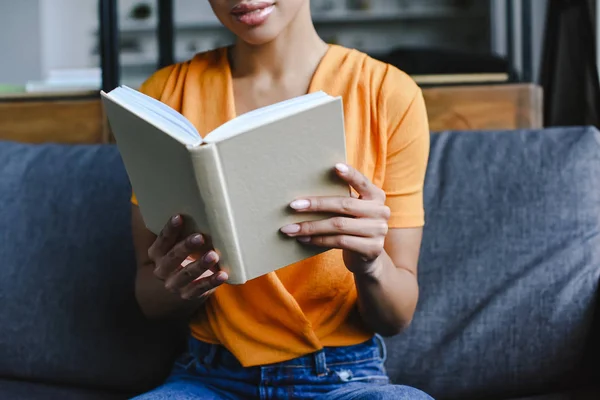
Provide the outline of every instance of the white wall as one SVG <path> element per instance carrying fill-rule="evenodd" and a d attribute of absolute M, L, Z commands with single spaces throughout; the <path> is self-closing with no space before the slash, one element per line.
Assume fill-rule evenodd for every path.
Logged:
<path fill-rule="evenodd" d="M 96 66 L 90 64 L 90 53 L 95 43 L 94 31 L 98 25 L 98 0 L 40 0 L 42 56 L 42 71 L 65 68 L 80 68 Z"/>
<path fill-rule="evenodd" d="M 0 0 L 0 83 L 24 84 L 28 81 L 43 79 L 49 69 L 91 67 L 90 53 L 95 43 L 94 32 L 98 24 L 97 0 Z"/>
<path fill-rule="evenodd" d="M 0 0 L 0 83 L 9 84 L 23 84 L 30 79 L 39 79 L 42 73 L 41 66 L 41 53 L 38 0 Z"/>

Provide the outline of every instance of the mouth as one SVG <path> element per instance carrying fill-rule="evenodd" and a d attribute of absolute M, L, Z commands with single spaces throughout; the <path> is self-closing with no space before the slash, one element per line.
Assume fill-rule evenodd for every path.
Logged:
<path fill-rule="evenodd" d="M 231 9 L 230 13 L 237 21 L 246 25 L 253 26 L 261 25 L 266 21 L 273 10 L 276 2 L 268 1 L 251 1 L 249 2 L 243 2 L 238 4 Z"/>

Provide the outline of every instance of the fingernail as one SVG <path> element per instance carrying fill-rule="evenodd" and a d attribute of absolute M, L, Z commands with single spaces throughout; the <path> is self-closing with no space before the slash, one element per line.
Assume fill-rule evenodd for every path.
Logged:
<path fill-rule="evenodd" d="M 309 243 L 311 239 L 311 238 L 307 236 L 305 237 L 298 237 L 297 240 L 301 243 Z"/>
<path fill-rule="evenodd" d="M 214 251 L 210 251 L 204 256 L 203 261 L 206 263 L 212 263 L 216 261 L 217 257 L 216 253 Z"/>
<path fill-rule="evenodd" d="M 221 272 L 216 275 L 215 279 L 217 282 L 218 283 L 222 283 L 228 280 L 228 276 L 225 272 Z"/>
<path fill-rule="evenodd" d="M 294 224 L 290 225 L 288 225 L 281 228 L 281 232 L 285 234 L 291 234 L 298 233 L 300 230 L 300 225 Z"/>
<path fill-rule="evenodd" d="M 298 210 L 306 209 L 310 207 L 311 204 L 309 200 L 295 200 L 290 204 L 291 208 Z"/>
<path fill-rule="evenodd" d="M 173 226 L 179 226 L 179 225 L 181 222 L 181 217 L 178 215 L 172 217 L 171 222 Z"/>
<path fill-rule="evenodd" d="M 192 244 L 197 245 L 202 245 L 204 242 L 203 236 L 198 234 L 198 235 L 193 236 L 191 240 Z"/>
<path fill-rule="evenodd" d="M 340 163 L 339 163 L 334 167 L 338 170 L 337 171 L 343 174 L 347 173 L 349 170 L 348 166 L 344 164 Z"/>

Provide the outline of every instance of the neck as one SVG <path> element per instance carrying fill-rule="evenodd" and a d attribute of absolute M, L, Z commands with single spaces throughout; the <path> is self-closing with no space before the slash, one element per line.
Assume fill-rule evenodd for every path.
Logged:
<path fill-rule="evenodd" d="M 261 45 L 252 45 L 238 39 L 231 51 L 232 68 L 234 76 L 270 75 L 274 78 L 296 73 L 315 66 L 323 56 L 329 46 L 318 36 L 313 24 L 310 13 L 309 2 L 305 2 L 305 6 L 301 8 L 295 18 L 275 40 Z"/>

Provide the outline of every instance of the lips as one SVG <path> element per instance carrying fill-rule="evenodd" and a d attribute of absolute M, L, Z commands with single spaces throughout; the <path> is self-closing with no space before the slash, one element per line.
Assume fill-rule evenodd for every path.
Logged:
<path fill-rule="evenodd" d="M 274 2 L 258 1 L 252 1 L 248 2 L 243 2 L 238 4 L 231 9 L 231 15 L 240 23 L 251 26 L 255 26 L 263 24 L 274 9 Z"/>

